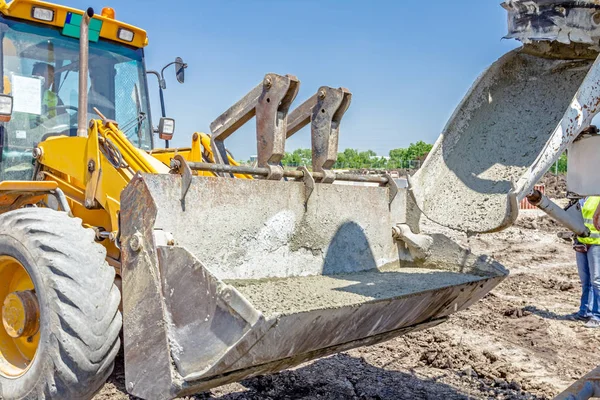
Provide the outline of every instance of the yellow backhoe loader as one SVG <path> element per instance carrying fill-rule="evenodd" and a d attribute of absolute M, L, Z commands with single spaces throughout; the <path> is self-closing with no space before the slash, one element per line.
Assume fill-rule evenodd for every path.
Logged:
<path fill-rule="evenodd" d="M 126 387 L 131 394 L 147 399 L 171 399 L 256 375 L 278 371 L 315 358 L 433 326 L 477 301 L 504 279 L 508 272 L 491 258 L 472 254 L 442 235 L 420 232 L 421 210 L 436 216 L 430 199 L 441 197 L 428 182 L 439 182 L 426 166 L 409 189 L 390 176 L 342 174 L 334 171 L 341 121 L 352 100 L 349 90 L 324 86 L 297 108 L 291 109 L 301 82 L 293 75 L 267 74 L 257 86 L 211 124 L 211 135 L 194 133 L 190 149 L 155 149 L 143 49 L 148 43 L 145 31 L 116 20 L 112 9 L 82 11 L 37 0 L 0 1 L 0 121 L 0 299 L 2 322 L 0 329 L 0 399 L 89 399 L 103 385 L 113 368 L 123 332 Z M 256 121 L 258 165 L 240 166 L 227 152 L 225 141 L 253 117 Z M 292 171 L 281 167 L 286 139 L 310 124 L 313 166 Z M 174 132 L 175 121 L 162 117 L 157 129 L 160 139 L 170 140 Z M 441 201 L 436 205 L 451 211 L 461 206 Z M 439 146 L 428 163 L 438 159 Z"/>

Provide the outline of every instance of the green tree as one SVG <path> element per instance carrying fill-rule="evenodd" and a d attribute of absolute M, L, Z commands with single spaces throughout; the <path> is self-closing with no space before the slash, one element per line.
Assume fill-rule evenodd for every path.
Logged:
<path fill-rule="evenodd" d="M 387 169 L 388 167 L 388 161 L 386 158 L 382 157 L 376 157 L 373 162 L 372 167 L 372 168 L 381 169 Z"/>
<path fill-rule="evenodd" d="M 422 141 L 418 141 L 417 143 L 413 144 L 411 143 L 409 147 L 407 152 L 409 157 L 415 160 L 419 159 L 427 155 L 432 149 L 433 145 L 426 143 Z"/>
<path fill-rule="evenodd" d="M 420 141 L 416 143 L 411 143 L 408 148 L 404 148 L 394 149 L 389 152 L 389 159 L 382 157 L 378 157 L 376 153 L 372 150 L 360 151 L 356 149 L 346 149 L 338 155 L 337 161 L 333 168 L 340 169 L 359 169 L 366 168 L 381 169 L 410 168 L 413 161 L 420 160 L 431 151 L 432 145 Z M 290 153 L 287 151 L 281 163 L 286 166 L 306 166 L 310 167 L 312 163 L 312 153 L 310 149 L 297 149 Z"/>
<path fill-rule="evenodd" d="M 390 168 L 403 168 L 406 160 L 408 159 L 407 153 L 407 149 L 401 148 L 397 148 L 399 149 L 394 149 L 389 152 L 390 160 L 388 164 L 389 164 Z"/>
<path fill-rule="evenodd" d="M 282 160 L 282 164 L 285 166 L 310 166 L 312 163 L 312 151 L 309 149 L 295 149 L 292 153 L 286 152 Z"/>
<path fill-rule="evenodd" d="M 558 173 L 561 174 L 565 174 L 567 171 L 567 163 L 568 161 L 566 152 L 562 154 L 557 162 L 558 162 Z M 552 172 L 555 172 L 556 169 L 553 169 Z"/>
<path fill-rule="evenodd" d="M 374 164 L 377 157 L 375 152 L 371 150 L 369 150 L 358 153 L 358 161 L 359 165 L 354 168 L 374 168 L 373 164 Z"/>
<path fill-rule="evenodd" d="M 411 143 L 408 148 L 400 148 L 391 150 L 389 154 L 390 158 L 388 164 L 388 168 L 410 168 L 410 161 L 421 160 L 431 151 L 433 146 L 422 141 L 418 141 L 417 143 Z"/>

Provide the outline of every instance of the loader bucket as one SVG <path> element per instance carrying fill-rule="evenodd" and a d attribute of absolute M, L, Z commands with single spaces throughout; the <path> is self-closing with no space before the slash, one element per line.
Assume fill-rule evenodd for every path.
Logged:
<path fill-rule="evenodd" d="M 588 60 L 567 60 L 544 58 L 528 54 L 525 47 L 508 53 L 493 64 L 479 77 L 457 108 L 421 169 L 409 180 L 412 195 L 418 206 L 427 217 L 444 226 L 468 232 L 484 233 L 504 229 L 515 221 L 518 214 L 518 204 L 567 147 L 591 121 L 598 109 L 600 85 L 599 63 Z"/>
<path fill-rule="evenodd" d="M 474 255 L 441 235 L 435 235 L 426 261 L 414 260 L 403 243 L 393 240 L 392 226 L 411 221 L 406 188 L 391 196 L 389 187 L 349 186 L 317 183 L 307 202 L 304 182 L 255 180 L 194 176 L 182 201 L 183 176 L 142 174 L 135 177 L 121 196 L 121 228 L 125 362 L 127 389 L 134 395 L 145 398 L 166 399 L 191 394 L 256 375 L 276 372 L 312 359 L 360 346 L 374 344 L 413 331 L 437 325 L 453 313 L 466 308 L 482 297 L 505 278 L 507 271 L 494 260 Z"/>

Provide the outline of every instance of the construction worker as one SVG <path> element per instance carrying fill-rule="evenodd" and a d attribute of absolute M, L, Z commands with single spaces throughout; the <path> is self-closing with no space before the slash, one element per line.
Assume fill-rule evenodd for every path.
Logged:
<path fill-rule="evenodd" d="M 54 82 L 54 67 L 48 63 L 39 62 L 33 65 L 32 75 L 44 78 L 43 84 L 42 107 L 42 115 L 48 119 L 56 117 L 58 113 L 57 111 L 57 107 L 63 104 L 56 93 L 51 90 Z"/>
<path fill-rule="evenodd" d="M 600 231 L 594 226 L 593 219 L 595 213 L 600 203 L 600 197 L 594 196 L 581 199 L 580 203 L 585 224 L 590 230 L 590 236 L 585 238 L 579 237 L 575 239 L 574 246 L 576 253 L 577 265 L 582 287 L 582 291 L 580 309 L 577 313 L 570 315 L 568 319 L 586 322 L 585 327 L 590 328 L 600 328 Z"/>

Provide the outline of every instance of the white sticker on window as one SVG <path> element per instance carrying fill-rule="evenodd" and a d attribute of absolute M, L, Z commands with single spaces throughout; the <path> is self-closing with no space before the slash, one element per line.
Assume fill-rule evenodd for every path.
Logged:
<path fill-rule="evenodd" d="M 12 75 L 13 111 L 38 115 L 41 115 L 42 111 L 42 79 L 37 77 L 28 77 L 16 75 Z"/>
<path fill-rule="evenodd" d="M 16 133 L 16 138 L 19 139 L 26 139 L 27 137 L 27 132 L 22 130 L 17 130 Z"/>

